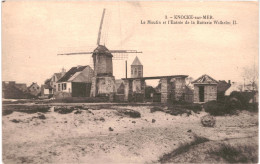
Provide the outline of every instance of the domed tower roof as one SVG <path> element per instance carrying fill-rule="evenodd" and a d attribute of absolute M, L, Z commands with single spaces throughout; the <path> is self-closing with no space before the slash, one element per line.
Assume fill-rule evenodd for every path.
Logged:
<path fill-rule="evenodd" d="M 99 46 L 95 49 L 93 54 L 105 54 L 109 56 L 113 56 L 112 55 L 108 49 L 104 46 L 102 45 L 97 45 Z"/>
<path fill-rule="evenodd" d="M 142 65 L 138 57 L 136 55 L 136 57 L 131 65 Z"/>

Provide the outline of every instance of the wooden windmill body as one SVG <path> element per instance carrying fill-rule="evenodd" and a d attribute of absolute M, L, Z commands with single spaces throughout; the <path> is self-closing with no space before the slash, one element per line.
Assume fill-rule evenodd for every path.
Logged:
<path fill-rule="evenodd" d="M 115 89 L 115 78 L 113 75 L 113 64 L 112 60 L 114 56 L 111 54 L 136 53 L 143 53 L 136 50 L 108 50 L 108 49 L 105 45 L 101 45 L 100 42 L 101 35 L 103 22 L 105 14 L 105 10 L 104 8 L 99 29 L 97 43 L 97 48 L 92 52 L 81 52 L 73 53 L 57 54 L 60 55 L 79 55 L 92 54 L 93 61 L 94 67 L 94 77 L 92 78 L 91 93 L 91 97 L 102 96 L 100 95 L 105 95 L 107 96 L 112 95 L 116 92 Z M 125 58 L 120 57 L 116 59 L 123 59 Z"/>

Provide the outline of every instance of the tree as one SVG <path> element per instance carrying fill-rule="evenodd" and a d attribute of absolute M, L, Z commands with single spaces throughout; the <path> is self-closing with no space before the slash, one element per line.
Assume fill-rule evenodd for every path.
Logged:
<path fill-rule="evenodd" d="M 186 86 L 191 87 L 191 83 L 194 79 L 191 77 L 187 77 L 185 81 L 186 81 Z"/>
<path fill-rule="evenodd" d="M 254 65 L 255 66 L 245 67 L 243 69 L 242 76 L 244 79 L 244 89 L 251 91 L 257 91 L 258 89 L 258 68 Z"/>

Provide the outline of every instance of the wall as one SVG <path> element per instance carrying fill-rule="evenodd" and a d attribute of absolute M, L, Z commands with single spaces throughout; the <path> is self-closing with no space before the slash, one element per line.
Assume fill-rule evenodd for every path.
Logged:
<path fill-rule="evenodd" d="M 213 100 L 217 100 L 217 85 L 208 85 L 206 86 L 205 86 L 204 90 L 205 98 L 205 102 L 212 101 Z"/>
<path fill-rule="evenodd" d="M 184 99 L 185 91 L 185 78 L 179 77 L 181 78 L 175 78 L 175 93 L 174 91 L 175 100 L 179 101 L 180 100 L 184 100 L 185 98 Z"/>
<path fill-rule="evenodd" d="M 97 80 L 97 93 L 100 94 L 104 94 L 115 93 L 115 81 L 114 77 L 113 77 L 107 76 L 109 77 L 99 77 Z"/>
<path fill-rule="evenodd" d="M 112 94 L 116 93 L 115 84 L 115 78 L 112 76 L 105 76 L 101 77 L 93 77 L 92 81 L 91 92 L 91 96 L 94 97 L 98 96 L 99 95 L 105 95 Z"/>
<path fill-rule="evenodd" d="M 194 103 L 198 103 L 199 101 L 199 86 L 204 86 L 204 102 L 212 101 L 213 100 L 217 100 L 217 85 L 213 85 L 207 84 L 201 85 L 195 84 L 194 87 Z"/>
<path fill-rule="evenodd" d="M 70 97 L 72 97 L 71 93 L 61 92 L 55 92 L 54 95 L 55 99 L 62 99 Z"/>
<path fill-rule="evenodd" d="M 132 82 L 133 86 L 133 92 L 136 93 L 142 93 L 141 86 L 142 88 L 141 84 L 141 80 L 133 80 L 133 84 Z"/>
<path fill-rule="evenodd" d="M 71 93 L 72 91 L 72 89 L 71 82 L 61 82 L 57 83 L 56 84 L 56 92 L 62 92 Z M 66 89 L 65 90 L 63 89 L 62 91 L 62 84 L 66 84 Z M 60 90 L 59 91 L 58 87 L 60 83 Z"/>
<path fill-rule="evenodd" d="M 87 83 L 73 82 L 72 84 L 72 88 L 73 92 L 72 93 L 72 97 L 89 97 L 90 95 L 91 83 Z"/>
<path fill-rule="evenodd" d="M 131 65 L 131 78 L 143 77 L 143 66 L 141 65 Z M 141 73 L 139 76 L 139 71 L 141 71 Z M 137 71 L 135 71 L 136 68 Z"/>
<path fill-rule="evenodd" d="M 30 94 L 35 95 L 33 96 L 37 96 L 40 92 L 41 94 L 41 89 L 39 85 L 35 83 L 33 85 L 29 87 L 29 90 Z"/>
<path fill-rule="evenodd" d="M 170 83 L 170 80 L 167 78 L 162 78 L 161 81 L 161 102 L 163 103 L 167 103 L 170 99 L 171 87 L 172 87 Z"/>
<path fill-rule="evenodd" d="M 94 59 L 95 67 L 95 74 L 100 75 L 111 75 L 112 77 L 113 73 L 112 59 L 113 58 L 106 55 L 102 55 L 98 54 L 100 55 L 95 56 L 97 55 L 93 56 L 97 58 L 96 62 L 96 64 Z"/>

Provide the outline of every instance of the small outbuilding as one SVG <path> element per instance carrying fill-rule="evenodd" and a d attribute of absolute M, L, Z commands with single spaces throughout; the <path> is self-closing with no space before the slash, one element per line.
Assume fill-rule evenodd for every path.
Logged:
<path fill-rule="evenodd" d="M 214 79 L 208 75 L 204 74 L 206 75 L 203 75 L 191 83 L 194 85 L 194 103 L 203 103 L 214 100 L 217 100 L 217 89 L 218 81 Z"/>

